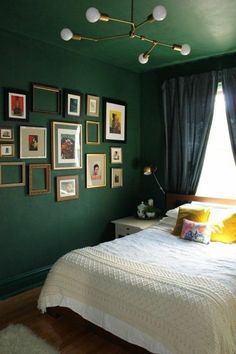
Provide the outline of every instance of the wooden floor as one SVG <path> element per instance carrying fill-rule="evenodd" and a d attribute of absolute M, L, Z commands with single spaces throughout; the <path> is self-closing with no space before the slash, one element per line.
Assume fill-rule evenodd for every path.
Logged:
<path fill-rule="evenodd" d="M 46 314 L 41 314 L 37 307 L 37 301 L 41 288 L 37 288 L 0 302 L 0 330 L 11 323 L 20 323 L 25 325 L 32 329 L 34 333 L 43 338 L 56 348 L 63 354 L 131 354 L 145 354 L 150 353 L 145 350 L 130 344 L 118 338 L 83 319 L 78 315 L 67 309 L 60 309 L 59 316 L 57 317 Z"/>

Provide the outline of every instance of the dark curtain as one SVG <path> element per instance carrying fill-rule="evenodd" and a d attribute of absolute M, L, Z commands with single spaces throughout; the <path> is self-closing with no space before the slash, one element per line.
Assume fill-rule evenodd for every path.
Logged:
<path fill-rule="evenodd" d="M 204 159 L 206 148 L 214 110 L 214 104 L 218 81 L 218 74 L 216 71 L 207 73 L 185 77 L 172 78 L 164 82 L 162 87 L 163 99 L 166 142 L 166 190 L 169 192 L 184 194 L 195 194 L 200 176 Z"/>
<path fill-rule="evenodd" d="M 226 107 L 226 112 L 230 138 L 235 162 L 236 164 L 236 68 L 229 68 L 231 69 L 226 69 L 222 70 L 222 84 Z"/>

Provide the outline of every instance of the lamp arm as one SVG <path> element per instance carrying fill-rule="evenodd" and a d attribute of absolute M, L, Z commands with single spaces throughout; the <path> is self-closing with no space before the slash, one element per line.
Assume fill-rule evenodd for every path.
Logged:
<path fill-rule="evenodd" d="M 153 175 L 155 179 L 157 184 L 158 184 L 159 188 L 164 195 L 165 195 L 165 191 L 164 190 L 160 184 L 154 172 L 153 171 Z"/>

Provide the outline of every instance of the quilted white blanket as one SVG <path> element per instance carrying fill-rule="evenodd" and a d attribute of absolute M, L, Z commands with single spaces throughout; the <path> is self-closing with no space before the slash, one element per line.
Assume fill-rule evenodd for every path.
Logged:
<path fill-rule="evenodd" d="M 127 260 L 95 248 L 88 247 L 83 249 L 73 251 L 59 259 L 50 272 L 41 293 L 38 304 L 39 308 L 44 312 L 50 304 L 50 297 L 57 296 L 60 305 L 60 298 L 67 297 L 71 299 L 76 299 L 83 303 L 103 311 L 129 324 L 162 343 L 172 354 L 234 354 L 234 335 L 236 327 L 236 299 L 232 292 L 223 285 L 217 281 L 196 276 L 192 276 L 171 271 L 167 271 L 163 268 Z"/>

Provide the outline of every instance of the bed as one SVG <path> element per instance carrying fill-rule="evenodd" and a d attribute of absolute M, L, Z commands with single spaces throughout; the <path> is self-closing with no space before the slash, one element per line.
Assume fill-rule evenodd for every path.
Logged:
<path fill-rule="evenodd" d="M 165 354 L 236 354 L 236 243 L 211 242 L 207 245 L 199 242 L 192 242 L 175 236 L 171 233 L 176 222 L 179 208 L 174 207 L 173 200 L 178 200 L 180 204 L 187 201 L 191 197 L 171 196 L 170 200 L 172 209 L 167 212 L 167 216 L 153 226 L 141 232 L 95 246 L 71 251 L 59 259 L 52 268 L 42 289 L 38 303 L 39 309 L 44 313 L 49 307 L 60 306 L 69 308 L 88 320 L 123 339 L 146 349 L 152 353 Z M 231 208 L 236 206 L 236 201 L 228 201 Z M 217 203 L 223 202 L 217 198 Z M 217 210 L 222 209 L 214 206 Z"/>

